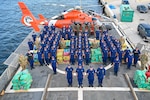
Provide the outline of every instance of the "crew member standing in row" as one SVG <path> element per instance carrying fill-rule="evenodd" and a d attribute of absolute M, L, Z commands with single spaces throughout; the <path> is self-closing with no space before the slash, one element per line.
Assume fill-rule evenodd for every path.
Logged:
<path fill-rule="evenodd" d="M 114 75 L 116 75 L 117 77 L 118 73 L 118 72 L 120 65 L 119 57 L 117 57 L 114 61 L 113 66 L 114 64 Z"/>
<path fill-rule="evenodd" d="M 84 69 L 80 64 L 79 66 L 76 70 L 78 81 L 78 87 L 81 88 L 79 87 L 83 88 L 83 79 Z"/>
<path fill-rule="evenodd" d="M 51 63 L 51 65 L 53 69 L 54 74 L 58 74 L 57 73 L 56 69 L 57 67 L 56 57 L 52 56 Z"/>
<path fill-rule="evenodd" d="M 34 64 L 33 53 L 29 52 L 31 51 L 29 49 L 28 52 L 26 55 L 28 59 L 29 65 L 30 63 L 31 70 L 34 69 Z"/>
<path fill-rule="evenodd" d="M 136 65 L 139 59 L 140 55 L 140 50 L 136 47 L 137 48 L 133 50 L 134 58 L 134 65 L 136 68 Z"/>
<path fill-rule="evenodd" d="M 93 87 L 94 80 L 95 72 L 94 68 L 91 66 L 90 65 L 90 69 L 88 69 L 86 73 L 87 73 L 88 77 L 89 87 Z"/>
<path fill-rule="evenodd" d="M 130 52 L 126 60 L 127 64 L 127 69 L 130 69 L 133 61 L 133 56 L 131 52 Z"/>
<path fill-rule="evenodd" d="M 68 82 L 68 87 L 72 87 L 73 74 L 73 68 L 69 65 L 68 65 L 65 70 L 66 71 L 66 75 Z"/>
<path fill-rule="evenodd" d="M 97 70 L 98 82 L 98 88 L 99 86 L 103 87 L 102 82 L 103 84 L 103 80 L 105 76 L 106 72 L 105 68 L 101 65 L 100 66 Z"/>

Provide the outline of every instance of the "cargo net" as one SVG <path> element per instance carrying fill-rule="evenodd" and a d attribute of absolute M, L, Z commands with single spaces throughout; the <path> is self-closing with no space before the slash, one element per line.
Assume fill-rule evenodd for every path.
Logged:
<path fill-rule="evenodd" d="M 146 78 L 146 74 L 145 76 L 146 70 L 136 70 L 134 74 L 134 75 L 133 79 L 135 84 L 136 84 L 138 88 L 142 88 L 150 90 L 150 78 Z"/>

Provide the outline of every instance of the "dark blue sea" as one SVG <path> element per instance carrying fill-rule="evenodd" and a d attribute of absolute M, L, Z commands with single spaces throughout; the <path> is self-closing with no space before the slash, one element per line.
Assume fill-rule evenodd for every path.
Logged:
<path fill-rule="evenodd" d="M 39 15 L 37 14 L 42 14 L 47 18 L 49 18 L 58 14 L 62 12 L 63 11 L 76 6 L 80 6 L 80 1 L 83 8 L 87 10 L 93 10 L 97 12 L 98 13 L 102 13 L 101 11 L 101 7 L 99 6 L 92 6 L 94 5 L 98 5 L 98 0 L 60 0 L 0 0 L 0 76 L 3 72 L 7 67 L 7 66 L 2 63 L 9 57 L 9 56 L 19 45 L 23 40 L 29 33 L 32 29 L 24 26 L 24 25 L 21 24 L 20 20 L 22 15 L 20 9 L 18 5 L 18 2 L 20 1 L 24 2 L 35 16 L 36 17 Z M 62 5 L 67 5 L 64 7 L 60 6 Z M 87 7 L 87 6 L 91 6 L 92 7 Z"/>

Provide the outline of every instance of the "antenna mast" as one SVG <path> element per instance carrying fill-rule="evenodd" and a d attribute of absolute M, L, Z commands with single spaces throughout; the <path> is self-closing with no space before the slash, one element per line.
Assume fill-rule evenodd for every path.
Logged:
<path fill-rule="evenodd" d="M 80 0 L 80 8 L 82 5 L 82 0 Z"/>

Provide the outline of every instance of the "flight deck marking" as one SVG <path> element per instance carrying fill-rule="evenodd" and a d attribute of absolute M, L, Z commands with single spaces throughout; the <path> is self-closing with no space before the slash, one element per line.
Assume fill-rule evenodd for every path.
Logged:
<path fill-rule="evenodd" d="M 130 91 L 130 88 L 128 87 L 92 87 L 94 88 L 86 87 L 81 88 L 75 87 L 58 87 L 54 88 L 56 87 L 52 88 L 52 86 L 50 89 L 49 87 L 47 91 L 55 92 L 56 91 L 63 91 L 61 92 L 66 91 L 80 91 L 78 90 L 87 91 L 126 91 L 126 92 Z M 28 90 L 11 90 L 13 89 L 5 91 L 5 93 L 14 93 L 29 92 L 40 92 L 44 91 L 44 88 L 31 88 Z M 150 90 L 138 89 L 139 88 L 134 88 L 133 87 L 134 91 L 141 92 L 150 92 Z"/>
<path fill-rule="evenodd" d="M 84 90 L 80 89 L 78 91 L 78 100 L 83 100 L 83 91 Z"/>

